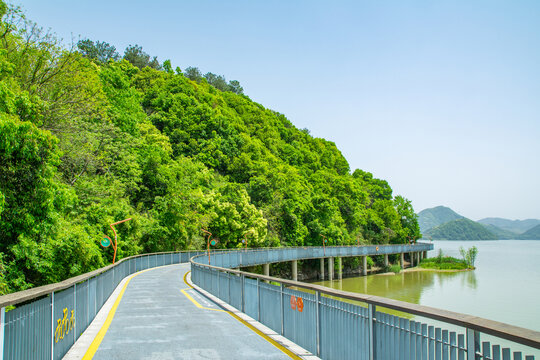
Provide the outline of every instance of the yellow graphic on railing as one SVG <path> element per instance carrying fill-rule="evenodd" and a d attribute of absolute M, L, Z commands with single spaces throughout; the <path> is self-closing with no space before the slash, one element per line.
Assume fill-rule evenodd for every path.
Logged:
<path fill-rule="evenodd" d="M 64 307 L 63 312 L 63 318 L 57 320 L 57 325 L 55 333 L 55 343 L 59 342 L 58 341 L 63 339 L 70 331 L 74 329 L 75 323 L 75 319 L 74 310 L 71 310 L 71 316 L 68 320 L 68 309 Z"/>

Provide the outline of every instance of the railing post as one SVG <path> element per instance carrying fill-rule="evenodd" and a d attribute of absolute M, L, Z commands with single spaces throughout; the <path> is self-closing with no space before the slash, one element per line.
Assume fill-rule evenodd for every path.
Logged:
<path fill-rule="evenodd" d="M 369 359 L 371 360 L 375 360 L 376 358 L 376 344 L 375 323 L 376 319 L 375 318 L 376 306 L 372 304 L 369 304 L 368 307 L 369 330 Z"/>
<path fill-rule="evenodd" d="M 3 360 L 4 358 L 4 338 L 5 316 L 5 307 L 2 307 L 0 311 L 0 360 Z"/>
<path fill-rule="evenodd" d="M 55 332 L 54 321 L 54 292 L 55 291 L 51 292 L 51 338 L 51 360 L 55 359 L 54 358 L 54 336 Z"/>
<path fill-rule="evenodd" d="M 219 299 L 220 297 L 220 272 L 218 269 L 217 274 L 217 293 L 216 295 Z"/>
<path fill-rule="evenodd" d="M 320 316 L 321 318 L 320 311 L 320 292 L 316 290 L 316 340 L 317 356 L 320 357 L 321 353 L 321 326 L 320 322 L 321 322 Z"/>
<path fill-rule="evenodd" d="M 261 279 L 257 278 L 257 313 L 257 321 L 260 322 L 260 282 L 259 284 L 260 280 Z"/>
<path fill-rule="evenodd" d="M 76 336 L 77 332 L 77 295 L 76 291 L 77 287 L 77 284 L 74 284 L 73 289 L 74 287 L 74 307 L 75 321 L 73 325 L 74 326 L 73 333 L 73 339 L 74 343 L 76 342 L 77 338 Z M 114 275 L 113 277 L 113 284 L 114 282 Z M 113 269 L 114 271 L 114 266 Z"/>
<path fill-rule="evenodd" d="M 281 335 L 284 335 L 284 290 L 284 286 L 282 282 L 280 285 L 280 301 L 281 325 Z"/>
<path fill-rule="evenodd" d="M 245 278 L 243 274 L 241 276 L 241 296 L 241 311 L 244 312 L 245 312 L 245 289 L 244 291 L 245 285 Z"/>
<path fill-rule="evenodd" d="M 479 332 L 472 329 L 467 328 L 466 330 L 467 352 L 467 360 L 473 360 L 480 359 L 480 357 L 476 355 L 477 353 L 480 349 L 480 334 Z"/>

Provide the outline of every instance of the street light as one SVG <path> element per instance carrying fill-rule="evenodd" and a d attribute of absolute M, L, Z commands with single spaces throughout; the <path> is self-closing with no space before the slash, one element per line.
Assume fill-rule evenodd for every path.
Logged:
<path fill-rule="evenodd" d="M 107 247 L 112 244 L 113 247 L 114 251 L 113 260 L 113 264 L 115 264 L 115 260 L 117 252 L 117 234 L 113 226 L 132 220 L 132 218 L 128 218 L 111 224 L 109 225 L 112 230 L 114 234 L 114 243 L 113 245 L 111 239 L 106 235 L 103 236 L 105 237 L 101 240 L 101 244 L 103 247 Z"/>
<path fill-rule="evenodd" d="M 248 242 L 246 236 L 248 234 L 244 234 L 243 238 L 244 237 L 244 239 L 242 241 L 242 243 L 246 244 L 245 245 L 245 249 L 247 252 L 247 244 Z"/>
<path fill-rule="evenodd" d="M 321 234 L 321 235 L 323 239 L 323 255 L 325 255 L 325 245 L 327 242 L 326 236 L 325 236 Z"/>
<path fill-rule="evenodd" d="M 210 240 L 210 238 L 212 235 L 212 233 L 208 231 L 203 228 L 200 229 L 203 231 L 206 235 L 207 233 L 207 243 L 208 261 L 209 266 L 210 264 L 210 245 L 214 246 L 217 245 L 218 241 L 219 240 L 215 239 Z"/>

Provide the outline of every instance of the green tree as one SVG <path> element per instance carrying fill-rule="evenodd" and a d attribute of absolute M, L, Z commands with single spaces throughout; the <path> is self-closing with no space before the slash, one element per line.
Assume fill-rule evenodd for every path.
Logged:
<path fill-rule="evenodd" d="M 161 70 L 161 66 L 155 56 L 151 59 L 150 55 L 143 51 L 142 47 L 136 44 L 137 45 L 129 45 L 125 50 L 124 54 L 123 59 L 126 60 L 136 67 L 141 69 L 147 66 L 157 70 Z"/>
<path fill-rule="evenodd" d="M 86 39 L 78 41 L 77 46 L 80 52 L 83 56 L 101 63 L 106 63 L 112 60 L 117 61 L 120 57 L 114 46 L 109 44 L 105 42 L 96 41 L 95 44 L 92 40 Z"/>
<path fill-rule="evenodd" d="M 198 82 L 200 82 L 201 81 L 203 77 L 201 71 L 196 67 L 187 67 L 184 72 L 184 75 L 191 80 Z"/>
<path fill-rule="evenodd" d="M 235 80 L 231 80 L 228 84 L 228 91 L 230 91 L 236 94 L 243 94 L 243 87 L 241 86 L 239 81 Z"/>

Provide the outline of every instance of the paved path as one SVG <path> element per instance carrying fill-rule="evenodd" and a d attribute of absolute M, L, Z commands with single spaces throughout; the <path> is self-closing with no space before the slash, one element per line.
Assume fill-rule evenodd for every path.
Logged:
<path fill-rule="evenodd" d="M 127 285 L 110 324 L 107 329 L 107 322 L 101 328 L 101 334 L 106 330 L 103 340 L 98 345 L 93 341 L 95 352 L 93 359 L 113 360 L 118 359 L 157 359 L 161 360 L 184 359 L 291 359 L 288 355 L 215 304 L 215 303 L 188 286 L 184 281 L 184 276 L 189 270 L 189 264 L 166 266 L 145 271 L 134 276 Z M 87 345 L 84 350 L 86 354 L 85 358 L 92 358 L 86 350 Z"/>

